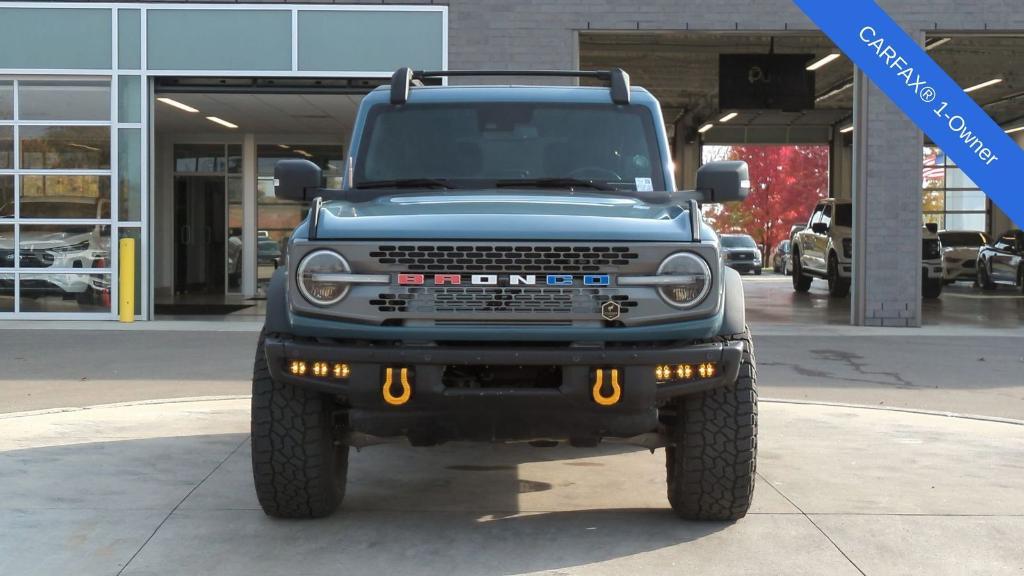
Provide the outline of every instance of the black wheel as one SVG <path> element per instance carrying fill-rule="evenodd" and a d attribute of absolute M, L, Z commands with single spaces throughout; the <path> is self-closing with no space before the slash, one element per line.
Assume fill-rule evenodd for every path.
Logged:
<path fill-rule="evenodd" d="M 666 449 L 666 461 L 668 498 L 675 513 L 682 518 L 690 520 L 736 520 L 745 516 L 750 507 L 755 483 L 757 440 L 757 400 L 755 360 L 750 335 L 748 331 L 733 338 L 744 343 L 743 359 L 737 379 L 733 384 L 683 398 L 675 403 L 676 412 L 668 427 L 670 444 Z"/>
<path fill-rule="evenodd" d="M 928 299 L 937 299 L 941 294 L 943 289 L 944 283 L 941 279 L 936 279 L 932 280 L 925 278 L 923 282 L 922 293 L 923 298 Z"/>
<path fill-rule="evenodd" d="M 251 426 L 252 463 L 256 494 L 266 515 L 282 518 L 316 518 L 328 516 L 337 509 L 344 497 L 348 463 L 348 446 L 335 442 L 334 417 L 335 406 L 330 397 L 293 386 L 275 382 L 269 373 L 264 352 L 264 335 L 261 333 L 254 365 Z"/>
<path fill-rule="evenodd" d="M 1024 265 L 1020 265 L 1022 266 L 1018 269 L 1017 280 L 1017 285 L 1021 292 L 1024 293 Z"/>
<path fill-rule="evenodd" d="M 753 274 L 757 276 L 758 276 L 762 275 L 763 271 L 762 268 L 756 268 L 753 270 Z"/>
<path fill-rule="evenodd" d="M 840 275 L 838 259 L 834 253 L 829 255 L 828 268 L 828 287 L 830 296 L 838 298 L 846 297 L 849 293 L 850 287 L 850 280 L 842 278 Z"/>
<path fill-rule="evenodd" d="M 977 264 L 977 284 L 982 290 L 991 291 L 995 289 L 995 285 L 992 281 L 988 273 L 987 266 L 985 263 L 979 260 Z"/>
<path fill-rule="evenodd" d="M 799 252 L 794 252 L 792 256 L 792 279 L 793 287 L 796 292 L 806 292 L 810 289 L 812 278 L 803 274 Z"/>

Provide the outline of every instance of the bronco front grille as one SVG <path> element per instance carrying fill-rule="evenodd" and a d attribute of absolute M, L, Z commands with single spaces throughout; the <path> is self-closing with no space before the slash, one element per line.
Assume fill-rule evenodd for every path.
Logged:
<path fill-rule="evenodd" d="M 566 273 L 607 272 L 610 268 L 629 265 L 640 256 L 628 246 L 565 246 L 543 245 L 534 246 L 480 245 L 382 245 L 368 255 L 380 265 L 390 267 L 399 266 L 412 272 L 466 272 L 545 273 L 557 274 Z"/>
<path fill-rule="evenodd" d="M 637 302 L 622 294 L 614 294 L 605 289 L 559 287 L 533 288 L 499 287 L 447 287 L 411 287 L 380 294 L 369 303 L 381 312 L 471 313 L 477 312 L 544 313 L 566 313 L 599 314 L 602 305 L 610 299 L 619 303 L 623 314 L 636 307 Z"/>

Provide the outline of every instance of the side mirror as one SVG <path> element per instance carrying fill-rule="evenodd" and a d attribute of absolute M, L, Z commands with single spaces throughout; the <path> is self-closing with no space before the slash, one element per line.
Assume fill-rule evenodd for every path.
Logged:
<path fill-rule="evenodd" d="M 829 226 L 822 222 L 814 222 L 811 227 L 812 231 L 817 234 L 824 234 L 828 232 Z"/>
<path fill-rule="evenodd" d="M 698 169 L 696 181 L 697 191 L 701 193 L 705 202 L 712 203 L 720 203 L 745 200 L 749 193 L 751 185 L 747 163 L 742 161 L 721 161 L 708 163 Z"/>
<path fill-rule="evenodd" d="M 287 159 L 277 162 L 274 169 L 275 189 L 275 196 L 279 199 L 301 201 L 307 201 L 316 196 L 321 187 L 322 177 L 322 171 L 316 164 L 304 159 Z"/>

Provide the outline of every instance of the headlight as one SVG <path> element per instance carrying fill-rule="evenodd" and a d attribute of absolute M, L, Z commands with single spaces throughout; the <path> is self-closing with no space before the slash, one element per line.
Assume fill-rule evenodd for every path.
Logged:
<path fill-rule="evenodd" d="M 351 271 L 347 261 L 340 255 L 330 250 L 320 250 L 307 255 L 300 263 L 297 269 L 297 284 L 303 296 L 310 302 L 319 306 L 330 306 L 342 300 L 348 292 L 350 284 L 343 282 L 331 281 L 315 277 L 330 274 L 345 274 Z"/>
<path fill-rule="evenodd" d="M 710 291 L 712 283 L 711 271 L 703 258 L 694 254 L 685 252 L 672 255 L 665 259 L 657 271 L 657 276 L 671 277 L 675 280 L 671 283 L 659 285 L 659 292 L 664 300 L 673 306 L 680 308 L 690 308 L 700 303 Z"/>

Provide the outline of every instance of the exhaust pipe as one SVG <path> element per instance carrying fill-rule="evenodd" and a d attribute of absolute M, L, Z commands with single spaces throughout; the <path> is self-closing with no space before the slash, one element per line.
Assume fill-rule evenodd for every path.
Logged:
<path fill-rule="evenodd" d="M 411 397 L 412 389 L 409 379 L 409 368 L 401 368 L 400 370 L 398 387 L 400 392 L 397 395 L 393 393 L 394 377 L 394 368 L 386 368 L 385 373 L 385 380 L 382 387 L 382 396 L 385 402 L 392 406 L 400 406 L 406 404 Z"/>
<path fill-rule="evenodd" d="M 602 406 L 612 406 L 618 403 L 621 397 L 621 387 L 619 383 L 619 370 L 614 368 L 606 370 L 609 374 L 609 379 L 610 393 L 605 393 L 605 369 L 595 369 L 595 381 L 592 390 L 592 397 L 595 402 Z"/>

